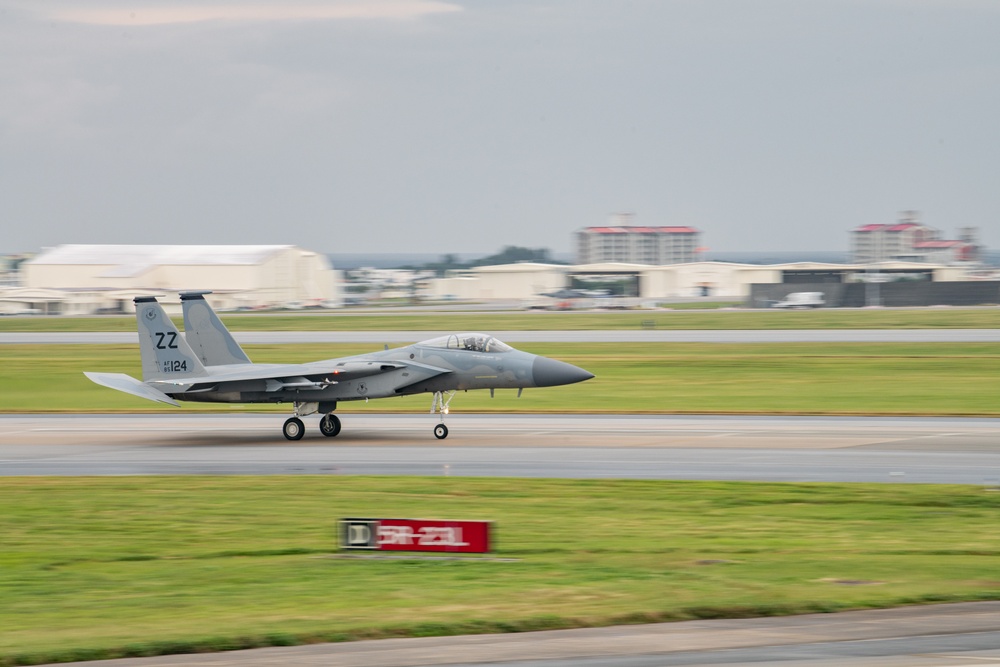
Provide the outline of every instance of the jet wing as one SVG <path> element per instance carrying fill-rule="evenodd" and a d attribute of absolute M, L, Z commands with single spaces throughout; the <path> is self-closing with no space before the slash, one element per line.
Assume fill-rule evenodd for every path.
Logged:
<path fill-rule="evenodd" d="M 413 362 L 385 361 L 371 359 L 335 360 L 298 364 L 239 364 L 228 366 L 207 367 L 208 375 L 193 377 L 182 376 L 169 379 L 152 381 L 150 384 L 173 387 L 186 387 L 185 391 L 198 391 L 202 385 L 217 386 L 222 383 L 252 380 L 279 381 L 286 380 L 297 381 L 304 380 L 319 383 L 334 383 L 368 377 L 406 368 L 417 368 L 444 373 L 449 371 Z M 281 386 L 294 386 L 283 382 Z"/>
<path fill-rule="evenodd" d="M 180 408 L 180 403 L 154 388 L 128 375 L 119 373 L 98 373 L 84 372 L 85 377 L 100 385 L 149 400 L 165 403 Z"/>

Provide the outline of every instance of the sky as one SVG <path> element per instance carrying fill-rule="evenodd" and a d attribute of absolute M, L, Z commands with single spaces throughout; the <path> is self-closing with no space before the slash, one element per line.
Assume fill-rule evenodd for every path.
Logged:
<path fill-rule="evenodd" d="M 1000 248 L 1000 0 L 442 0 L 125 2 L 118 0 L 0 0 L 0 252 L 28 252 L 63 243 L 288 244 L 327 253 L 490 253 L 510 244 L 571 252 L 574 231 L 628 214 L 633 225 L 694 225 L 711 251 L 847 251 L 850 229 L 861 224 L 894 222 L 902 210 L 919 210 L 922 221 L 954 239 L 958 226 L 978 226 L 985 246 Z"/>

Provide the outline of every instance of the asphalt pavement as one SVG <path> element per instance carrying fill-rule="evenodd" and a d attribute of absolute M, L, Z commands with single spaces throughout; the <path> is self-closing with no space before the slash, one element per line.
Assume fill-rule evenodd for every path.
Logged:
<path fill-rule="evenodd" d="M 318 417 L 306 418 L 306 438 L 291 443 L 279 432 L 285 414 L 230 414 L 214 415 L 170 414 L 142 415 L 0 415 L 0 476 L 211 474 L 277 475 L 298 474 L 491 476 L 533 478 L 587 478 L 924 483 L 958 483 L 1000 486 L 1000 419 L 940 418 L 680 416 L 660 415 L 565 415 L 449 414 L 450 437 L 438 442 L 430 432 L 438 417 L 427 414 L 341 414 L 344 429 L 337 438 L 324 438 L 317 429 Z"/>
<path fill-rule="evenodd" d="M 304 667 L 419 667 L 431 665 L 464 667 L 670 667 L 686 665 L 779 665 L 786 667 L 954 667 L 974 665 L 987 667 L 1000 665 L 1000 602 L 983 602 L 769 618 L 695 621 L 516 634 L 381 640 L 203 654 L 74 663 L 78 667 L 265 667 L 293 665 Z"/>

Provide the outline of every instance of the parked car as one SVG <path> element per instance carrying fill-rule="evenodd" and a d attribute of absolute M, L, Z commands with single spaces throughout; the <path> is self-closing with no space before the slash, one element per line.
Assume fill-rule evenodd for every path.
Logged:
<path fill-rule="evenodd" d="M 823 292 L 794 292 L 789 294 L 781 301 L 773 303 L 770 307 L 779 308 L 787 308 L 791 309 L 800 308 L 815 308 L 825 306 L 825 296 Z"/>

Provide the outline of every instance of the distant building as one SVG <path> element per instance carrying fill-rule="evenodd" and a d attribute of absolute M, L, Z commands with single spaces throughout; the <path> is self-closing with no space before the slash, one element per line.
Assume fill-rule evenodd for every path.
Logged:
<path fill-rule="evenodd" d="M 585 284 L 591 281 L 628 283 L 627 295 L 646 301 L 668 298 L 714 297 L 724 299 L 747 299 L 755 283 L 785 286 L 780 298 L 791 292 L 823 291 L 831 293 L 846 284 L 874 281 L 868 266 L 814 262 L 801 262 L 763 265 L 725 262 L 703 261 L 669 265 L 651 265 L 636 263 L 596 263 L 569 266 L 527 263 L 477 267 L 461 271 L 450 271 L 447 277 L 427 280 L 422 289 L 427 298 L 450 298 L 475 301 L 506 300 L 528 301 L 550 292 L 574 288 L 574 281 Z M 966 267 L 906 262 L 887 262 L 878 265 L 878 282 L 898 281 L 947 282 L 967 280 Z M 596 299 L 592 305 L 601 306 L 601 299 Z"/>
<path fill-rule="evenodd" d="M 608 263 L 627 263 L 657 265 L 677 264 L 697 261 L 700 244 L 700 231 L 688 226 L 658 226 L 654 227 L 625 225 L 621 226 L 587 227 L 576 232 L 577 262 L 581 264 Z"/>
<path fill-rule="evenodd" d="M 21 265 L 21 288 L 0 293 L 0 311 L 26 309 L 51 313 L 82 314 L 94 312 L 132 312 L 132 300 L 135 296 L 152 295 L 188 290 L 211 290 L 213 303 L 220 309 L 272 307 L 299 307 L 337 304 L 340 300 L 340 280 L 325 255 L 289 245 L 86 245 L 68 244 L 47 249 Z"/>
<path fill-rule="evenodd" d="M 896 224 L 866 224 L 851 231 L 851 251 L 852 261 L 857 264 L 867 264 L 891 261 L 945 264 L 970 263 L 980 261 L 980 247 L 977 242 L 977 230 L 973 228 L 961 228 L 959 240 L 942 239 L 940 231 L 919 222 L 919 213 L 915 211 L 903 211 Z"/>
<path fill-rule="evenodd" d="M 20 254 L 0 256 L 0 289 L 17 287 L 20 286 L 20 275 L 19 268 L 22 263 L 31 257 L 30 255 Z"/>
<path fill-rule="evenodd" d="M 425 296 L 432 299 L 488 300 L 495 299 L 514 299 L 521 300 L 533 298 L 539 294 L 564 288 L 568 285 L 567 266 L 528 262 L 510 264 L 474 267 L 469 269 L 449 270 L 444 278 L 428 279 L 424 285 Z"/>

